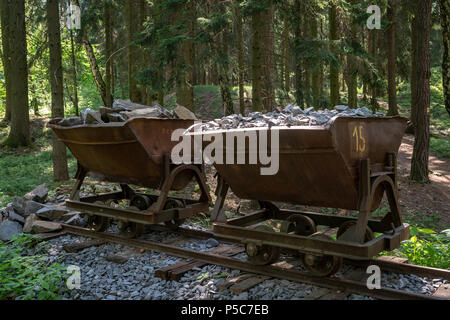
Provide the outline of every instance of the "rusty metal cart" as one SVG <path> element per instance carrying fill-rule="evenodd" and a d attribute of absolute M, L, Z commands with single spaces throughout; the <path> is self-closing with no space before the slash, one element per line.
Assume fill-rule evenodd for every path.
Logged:
<path fill-rule="evenodd" d="M 117 220 L 117 224 L 122 234 L 128 237 L 138 236 L 142 232 L 144 224 L 153 224 L 164 223 L 170 227 L 177 228 L 185 219 L 198 212 L 207 212 L 210 200 L 202 165 L 175 165 L 170 160 L 170 153 L 176 142 L 171 141 L 172 131 L 181 128 L 187 128 L 193 124 L 191 120 L 144 118 L 136 118 L 123 123 L 108 123 L 97 125 L 83 125 L 71 127 L 57 126 L 59 119 L 52 120 L 48 125 L 71 151 L 78 161 L 78 169 L 75 177 L 77 181 L 65 206 L 87 214 L 89 225 L 97 231 L 105 231 L 109 225 L 111 218 Z M 80 189 L 87 174 L 100 181 L 119 183 L 122 191 L 80 198 Z M 201 192 L 199 200 L 194 200 L 169 196 L 170 190 L 178 191 L 184 189 L 194 178 L 198 184 Z M 159 195 L 135 192 L 129 184 L 159 190 Z M 119 200 L 129 200 L 129 206 L 123 209 L 118 205 Z"/>
<path fill-rule="evenodd" d="M 336 273 L 342 264 L 343 258 L 358 259 L 370 258 L 384 250 L 392 250 L 399 247 L 401 241 L 409 238 L 409 225 L 403 223 L 398 202 L 396 157 L 406 125 L 406 119 L 399 117 L 373 118 L 336 117 L 328 127 L 301 127 L 279 128 L 279 171 L 274 175 L 260 175 L 261 164 L 214 164 L 219 176 L 216 193 L 217 199 L 211 215 L 215 233 L 223 237 L 243 241 L 249 260 L 258 265 L 271 264 L 279 258 L 280 248 L 293 249 L 301 255 L 306 268 L 316 275 L 327 276 Z M 241 199 L 258 200 L 261 210 L 245 216 L 227 220 L 222 207 L 229 188 Z M 272 202 L 281 202 L 327 208 L 359 210 L 358 218 L 281 209 Z M 379 207 L 384 193 L 389 201 L 390 212 L 380 221 L 370 219 L 371 212 Z M 319 225 L 338 229 L 335 239 L 323 232 L 316 232 Z M 265 224 L 266 220 L 282 220 L 279 232 Z M 231 131 L 268 130 L 275 130 L 266 128 L 236 129 Z M 246 145 L 245 155 L 249 159 L 249 149 Z M 376 238 L 373 233 L 380 233 Z"/>

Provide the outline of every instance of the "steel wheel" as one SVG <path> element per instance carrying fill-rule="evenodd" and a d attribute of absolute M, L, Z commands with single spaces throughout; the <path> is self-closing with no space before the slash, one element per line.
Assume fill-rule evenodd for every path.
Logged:
<path fill-rule="evenodd" d="M 324 277 L 329 276 L 335 274 L 339 270 L 342 265 L 343 261 L 342 257 L 336 257 L 338 256 L 315 254 L 309 253 L 305 253 L 303 257 L 303 263 L 306 268 L 314 275 Z M 331 237 L 321 233 L 316 233 L 310 236 L 312 238 L 328 240 L 334 240 Z"/>
<path fill-rule="evenodd" d="M 88 227 L 89 228 L 97 232 L 102 232 L 106 231 L 109 228 L 110 224 L 110 218 L 96 215 L 87 215 L 87 219 Z M 93 203 L 95 204 L 100 205 L 104 205 L 106 204 L 101 201 L 97 201 Z"/>
<path fill-rule="evenodd" d="M 174 199 L 167 199 L 165 206 L 164 205 L 164 210 L 179 208 L 184 208 L 184 205 L 182 201 Z M 183 224 L 186 219 L 182 219 L 174 218 L 174 219 L 167 221 L 164 222 L 165 226 L 166 226 L 172 230 L 176 230 L 179 226 Z"/>
<path fill-rule="evenodd" d="M 129 239 L 136 238 L 140 236 L 143 233 L 144 225 L 137 223 L 131 222 L 119 221 L 117 224 L 119 230 L 121 235 Z"/>
<path fill-rule="evenodd" d="M 338 239 L 347 231 L 350 229 L 354 230 L 352 231 L 354 232 L 356 228 L 356 221 L 347 221 L 340 226 L 337 232 L 336 237 Z M 366 228 L 365 238 L 364 236 L 364 242 L 368 242 L 374 239 L 375 237 L 373 232 L 368 225 Z"/>
<path fill-rule="evenodd" d="M 304 236 L 308 236 L 313 234 L 317 231 L 315 222 L 309 217 L 302 215 L 297 214 L 289 216 L 287 220 L 283 221 L 280 231 L 284 233 L 289 233 L 293 232 L 294 234 Z"/>
<path fill-rule="evenodd" d="M 145 195 L 137 194 L 132 198 L 130 202 L 130 206 L 136 207 L 140 210 L 146 210 L 151 206 L 153 202 L 151 198 Z"/>
<path fill-rule="evenodd" d="M 268 245 L 257 245 L 254 243 L 250 242 L 246 244 L 246 248 L 247 258 L 249 262 L 255 265 L 267 265 L 271 264 L 275 262 L 279 259 L 280 253 L 280 248 Z M 273 229 L 265 225 L 259 225 L 253 229 L 256 230 L 270 232 L 274 232 Z"/>
<path fill-rule="evenodd" d="M 144 225 L 139 223 L 123 221 L 124 220 L 120 220 L 117 222 L 117 226 L 119 230 L 121 235 L 125 237 L 130 239 L 139 237 L 143 232 L 144 230 Z M 128 208 L 128 210 L 141 211 L 136 207 L 133 206 Z"/>

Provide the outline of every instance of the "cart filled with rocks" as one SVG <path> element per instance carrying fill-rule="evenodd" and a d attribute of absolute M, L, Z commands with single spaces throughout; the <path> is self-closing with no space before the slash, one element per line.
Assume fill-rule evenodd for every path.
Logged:
<path fill-rule="evenodd" d="M 76 175 L 76 182 L 66 206 L 71 209 L 86 214 L 89 226 L 97 231 L 105 231 L 113 220 L 115 221 L 121 233 L 128 237 L 136 237 L 142 232 L 144 225 L 163 223 L 172 228 L 176 228 L 187 218 L 196 213 L 207 211 L 210 199 L 206 185 L 202 165 L 175 165 L 169 157 L 175 142 L 171 141 L 172 132 L 177 129 L 190 127 L 196 118 L 188 109 L 178 106 L 173 113 L 157 105 L 152 107 L 139 105 L 126 101 L 116 100 L 111 108 L 100 107 L 99 111 L 87 109 L 82 111 L 81 116 L 69 118 L 52 120 L 48 125 L 62 142 L 67 146 L 78 161 L 78 169 Z M 80 189 L 87 175 L 97 180 L 120 184 L 121 191 L 98 195 L 80 197 Z M 168 192 L 183 190 L 193 179 L 198 183 L 201 194 L 198 200 L 171 196 Z M 148 192 L 137 192 L 134 186 L 147 188 Z"/>
<path fill-rule="evenodd" d="M 277 260 L 281 249 L 290 249 L 301 253 L 303 263 L 314 275 L 327 276 L 336 273 L 342 264 L 343 258 L 358 259 L 369 259 L 384 250 L 392 250 L 399 247 L 401 242 L 409 237 L 409 225 L 402 222 L 398 201 L 396 159 L 401 140 L 408 120 L 401 117 L 384 117 L 381 113 L 373 114 L 368 108 L 352 109 L 345 106 L 338 106 L 333 110 L 316 111 L 312 108 L 304 110 L 294 106 L 288 106 L 284 109 L 264 114 L 258 112 L 250 113 L 247 117 L 233 115 L 205 123 L 195 132 L 185 133 L 189 135 L 221 135 L 224 142 L 224 154 L 232 154 L 237 160 L 240 156 L 247 161 L 213 163 L 220 177 L 216 192 L 217 198 L 211 219 L 214 223 L 214 232 L 222 237 L 242 241 L 246 246 L 248 259 L 258 265 L 271 264 Z M 261 169 L 268 165 L 259 163 L 250 164 L 248 160 L 260 151 L 245 144 L 245 149 L 239 151 L 237 146 L 230 150 L 240 135 L 247 138 L 256 132 L 261 137 L 261 132 L 266 135 L 265 141 L 273 157 L 278 154 L 279 164 L 275 174 L 263 175 Z M 223 208 L 229 187 L 238 198 L 258 201 L 262 209 L 248 215 L 227 220 Z M 278 202 L 327 208 L 334 208 L 360 211 L 356 218 L 351 217 L 281 209 Z M 382 220 L 371 220 L 371 212 L 378 208 L 384 195 L 388 198 L 390 210 Z M 204 150 L 212 139 L 204 139 Z M 332 237 L 330 229 L 337 229 L 336 237 Z M 274 143 L 278 144 L 274 150 Z"/>

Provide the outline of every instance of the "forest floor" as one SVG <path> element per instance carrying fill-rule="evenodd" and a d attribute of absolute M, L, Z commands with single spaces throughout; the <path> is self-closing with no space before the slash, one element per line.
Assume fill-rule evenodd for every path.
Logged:
<path fill-rule="evenodd" d="M 431 154 L 429 160 L 430 178 L 431 184 L 421 184 L 413 182 L 409 180 L 411 161 L 413 151 L 414 139 L 413 135 L 405 135 L 400 148 L 398 158 L 398 163 L 400 203 L 404 210 L 411 212 L 420 212 L 426 214 L 431 217 L 434 213 L 438 213 L 443 223 L 450 225 L 450 158 L 439 158 Z"/>

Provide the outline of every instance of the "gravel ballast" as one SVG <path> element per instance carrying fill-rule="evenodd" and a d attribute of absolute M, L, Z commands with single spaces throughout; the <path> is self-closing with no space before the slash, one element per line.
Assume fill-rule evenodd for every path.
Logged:
<path fill-rule="evenodd" d="M 183 300 L 298 300 L 303 299 L 319 287 L 307 284 L 278 279 L 269 279 L 240 294 L 235 294 L 229 290 L 220 291 L 217 287 L 229 278 L 243 273 L 238 270 L 232 270 L 213 265 L 207 265 L 201 268 L 196 267 L 183 275 L 179 281 L 168 281 L 155 277 L 155 271 L 185 259 L 174 257 L 163 253 L 147 251 L 143 253 L 134 248 L 117 244 L 109 243 L 95 247 L 89 247 L 77 253 L 68 253 L 63 250 L 64 245 L 86 240 L 82 237 L 71 235 L 65 235 L 47 242 L 50 246 L 49 255 L 50 262 L 58 262 L 65 266 L 75 265 L 79 267 L 81 272 L 81 288 L 71 290 L 65 289 L 61 291 L 62 299 L 89 300 Z M 431 279 L 410 275 L 405 275 L 382 271 L 381 285 L 388 288 L 401 289 L 414 293 L 423 294 L 430 294 L 440 285 L 449 282 L 443 279 Z M 210 239 L 182 241 L 184 237 L 172 233 L 160 232 L 154 232 L 143 235 L 144 239 L 169 243 L 177 243 L 183 247 L 193 250 L 206 252 L 214 250 L 215 242 Z M 116 263 L 108 261 L 108 257 L 115 254 L 130 257 L 125 263 Z M 347 300 L 369 300 L 374 298 L 354 294 L 347 296 Z M 347 272 L 355 267 L 345 266 L 341 270 Z M 234 257 L 245 259 L 245 254 L 240 254 Z"/>

